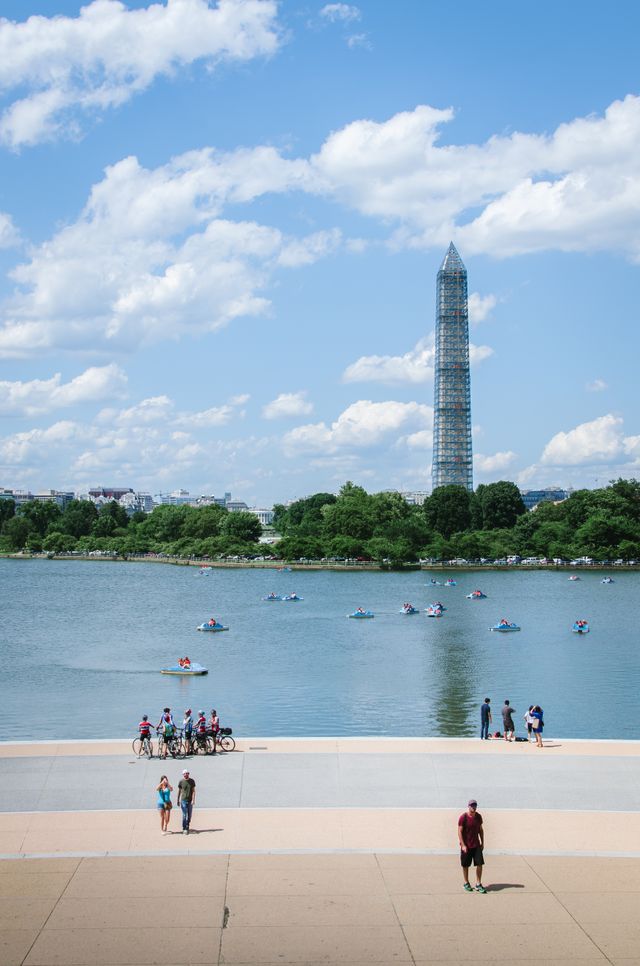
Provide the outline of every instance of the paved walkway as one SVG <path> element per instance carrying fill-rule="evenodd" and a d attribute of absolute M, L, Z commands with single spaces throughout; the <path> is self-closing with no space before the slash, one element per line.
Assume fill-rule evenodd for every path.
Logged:
<path fill-rule="evenodd" d="M 547 966 L 640 966 L 640 873 L 640 742 L 549 742 L 544 749 L 499 742 L 418 740 L 250 740 L 241 742 L 237 754 L 179 762 L 138 761 L 127 743 L 0 745 L 0 966 L 179 966 L 225 964 L 360 966 L 368 964 Z M 456 819 L 471 794 L 478 798 L 485 821 L 488 895 L 463 893 L 456 844 Z M 161 835 L 152 792 L 162 770 L 175 785 L 186 763 L 199 784 L 192 834 L 183 837 L 175 809 L 170 835 Z"/>
<path fill-rule="evenodd" d="M 488 894 L 464 894 L 456 861 L 447 856 L 368 855 L 286 855 L 32 860 L 0 863 L 0 962 L 5 966 L 103 966 L 155 964 L 262 964 L 337 964 L 355 966 L 370 964 L 492 964 L 496 966 L 598 966 L 638 966 L 640 881 L 635 860 L 507 856 L 489 857 L 485 872 Z"/>

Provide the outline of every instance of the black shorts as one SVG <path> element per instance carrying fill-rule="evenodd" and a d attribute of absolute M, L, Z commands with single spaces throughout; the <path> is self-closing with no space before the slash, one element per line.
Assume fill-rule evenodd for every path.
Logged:
<path fill-rule="evenodd" d="M 460 852 L 461 866 L 467 868 L 471 866 L 472 862 L 476 866 L 480 866 L 484 865 L 483 850 L 481 846 L 477 846 L 477 847 Z"/>

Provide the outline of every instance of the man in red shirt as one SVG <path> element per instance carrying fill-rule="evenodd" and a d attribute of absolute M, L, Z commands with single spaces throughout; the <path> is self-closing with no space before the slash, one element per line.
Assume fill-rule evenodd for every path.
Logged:
<path fill-rule="evenodd" d="M 482 883 L 482 872 L 484 863 L 483 852 L 484 837 L 482 816 L 477 810 L 477 803 L 475 799 L 471 799 L 468 803 L 467 811 L 458 818 L 458 835 L 461 851 L 460 856 L 463 873 L 465 891 L 469 892 L 473 891 L 472 887 L 469 882 L 469 869 L 473 861 L 476 871 L 476 891 L 483 894 L 487 892 Z"/>

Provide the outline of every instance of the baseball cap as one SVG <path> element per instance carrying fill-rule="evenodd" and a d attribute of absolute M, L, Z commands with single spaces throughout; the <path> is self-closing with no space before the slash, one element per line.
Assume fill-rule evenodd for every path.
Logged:
<path fill-rule="evenodd" d="M 468 802 L 468 806 L 477 806 L 477 801 L 474 799 L 470 799 Z"/>

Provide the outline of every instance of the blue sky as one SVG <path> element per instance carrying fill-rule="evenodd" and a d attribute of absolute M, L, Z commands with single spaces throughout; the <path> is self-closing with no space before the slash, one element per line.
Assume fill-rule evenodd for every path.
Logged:
<path fill-rule="evenodd" d="M 226 491 L 259 506 L 339 487 L 348 478 L 371 489 L 430 489 L 435 274 L 451 239 L 468 267 L 470 297 L 475 483 L 507 478 L 526 486 L 601 486 L 614 476 L 637 477 L 640 469 L 640 426 L 637 400 L 640 252 L 640 104 L 637 58 L 640 8 L 636 2 L 516 5 L 506 2 L 459 2 L 453 7 L 420 0 L 307 3 L 265 0 L 166 0 L 162 2 L 3 0 L 0 23 L 0 486 L 75 488 L 118 483 L 158 493 L 182 487 L 195 494 Z"/>

